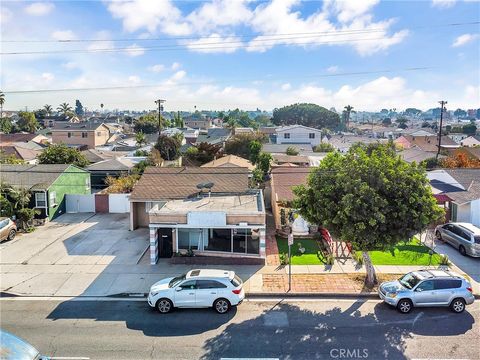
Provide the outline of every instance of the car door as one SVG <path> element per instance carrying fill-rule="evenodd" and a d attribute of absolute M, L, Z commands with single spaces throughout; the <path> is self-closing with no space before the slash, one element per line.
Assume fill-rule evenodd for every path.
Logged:
<path fill-rule="evenodd" d="M 456 289 L 460 288 L 462 283 L 461 280 L 455 279 L 434 279 L 434 286 L 435 290 L 434 291 L 435 295 L 434 302 L 437 305 L 448 305 L 453 299 L 455 295 Z"/>
<path fill-rule="evenodd" d="M 435 297 L 434 288 L 434 284 L 433 280 L 425 280 L 419 284 L 415 289 L 413 293 L 413 300 L 415 305 L 419 306 L 423 306 L 428 305 L 434 302 Z"/>
<path fill-rule="evenodd" d="M 186 280 L 175 288 L 174 300 L 175 306 L 180 307 L 194 307 L 196 303 L 196 280 Z"/>
<path fill-rule="evenodd" d="M 197 306 L 206 307 L 212 306 L 214 301 L 219 297 L 222 296 L 222 292 L 227 288 L 227 286 L 218 281 L 214 280 L 197 280 L 197 289 L 196 302 Z"/>
<path fill-rule="evenodd" d="M 453 229 L 453 225 L 451 224 L 447 224 L 442 227 L 442 239 L 447 242 L 450 243 L 452 243 L 452 237 L 454 236 Z"/>
<path fill-rule="evenodd" d="M 6 239 L 8 234 L 8 219 L 4 219 L 0 221 L 0 240 Z"/>
<path fill-rule="evenodd" d="M 458 226 L 454 226 L 453 228 L 452 245 L 456 246 L 454 247 L 458 249 L 459 249 L 460 245 L 462 245 L 466 248 L 467 248 L 467 244 L 466 246 L 464 236 L 464 231 L 459 227 Z"/>

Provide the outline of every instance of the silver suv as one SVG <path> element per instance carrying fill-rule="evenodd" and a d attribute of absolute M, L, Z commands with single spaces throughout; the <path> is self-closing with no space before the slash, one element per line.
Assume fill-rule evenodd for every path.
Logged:
<path fill-rule="evenodd" d="M 446 223 L 448 224 L 437 226 L 435 233 L 437 238 L 438 239 L 449 243 L 453 246 L 463 255 L 469 255 L 475 257 L 480 257 L 480 229 L 472 224 L 468 223 Z"/>
<path fill-rule="evenodd" d="M 406 274 L 396 281 L 384 282 L 379 286 L 378 291 L 380 298 L 390 305 L 395 307 L 402 313 L 409 313 L 413 307 L 439 306 L 444 307 L 448 306 L 456 313 L 460 313 L 464 311 L 466 305 L 470 305 L 474 302 L 474 298 L 471 285 L 467 280 L 459 275 L 447 270 L 422 270 L 411 272 Z"/>

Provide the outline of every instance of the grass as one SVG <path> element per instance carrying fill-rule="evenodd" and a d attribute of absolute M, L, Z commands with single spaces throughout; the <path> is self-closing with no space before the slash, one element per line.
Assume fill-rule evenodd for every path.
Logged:
<path fill-rule="evenodd" d="M 313 239 L 304 239 L 300 238 L 298 239 L 294 239 L 294 243 L 291 247 L 291 265 L 325 265 L 325 260 L 315 240 Z M 276 237 L 279 254 L 283 253 L 288 254 L 288 246 L 287 239 L 278 236 Z M 302 255 L 299 251 L 298 243 L 301 243 L 301 246 L 305 248 L 305 251 Z"/>
<path fill-rule="evenodd" d="M 431 258 L 431 263 L 430 261 L 429 248 L 421 244 L 419 240 L 414 237 L 412 240 L 406 243 L 401 243 L 396 246 L 390 251 L 371 251 L 369 252 L 373 265 L 431 265 L 435 266 L 440 264 L 440 255 L 434 253 Z"/>

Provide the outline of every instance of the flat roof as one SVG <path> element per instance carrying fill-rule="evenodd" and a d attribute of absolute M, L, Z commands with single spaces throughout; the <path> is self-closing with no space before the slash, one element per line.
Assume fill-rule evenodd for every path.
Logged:
<path fill-rule="evenodd" d="M 263 213 L 263 200 L 260 192 L 252 194 L 224 195 L 213 195 L 209 197 L 208 195 L 168 201 L 163 204 L 159 204 L 155 206 L 150 210 L 149 214 L 154 215 L 166 215 L 174 213 L 184 213 L 195 212 L 222 211 L 228 214 Z"/>

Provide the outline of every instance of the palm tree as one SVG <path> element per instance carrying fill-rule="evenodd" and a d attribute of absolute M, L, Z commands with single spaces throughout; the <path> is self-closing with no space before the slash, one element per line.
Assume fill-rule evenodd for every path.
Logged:
<path fill-rule="evenodd" d="M 354 113 L 353 109 L 354 107 L 350 105 L 348 105 L 344 107 L 345 111 L 345 118 L 346 126 L 347 130 L 348 130 L 350 118 L 351 113 Z"/>
<path fill-rule="evenodd" d="M 0 118 L 4 117 L 3 116 L 3 106 L 5 102 L 5 95 L 1 90 L 0 92 Z"/>
<path fill-rule="evenodd" d="M 61 103 L 57 108 L 57 110 L 65 116 L 67 115 L 67 113 L 72 111 L 72 109 L 68 103 Z"/>
<path fill-rule="evenodd" d="M 53 109 L 51 105 L 46 104 L 45 106 L 44 104 L 44 110 L 46 111 L 46 115 L 49 116 L 51 115 Z"/>
<path fill-rule="evenodd" d="M 145 134 L 143 132 L 139 132 L 135 134 L 135 136 L 136 144 L 140 147 L 141 147 L 148 142 L 147 141 Z"/>

